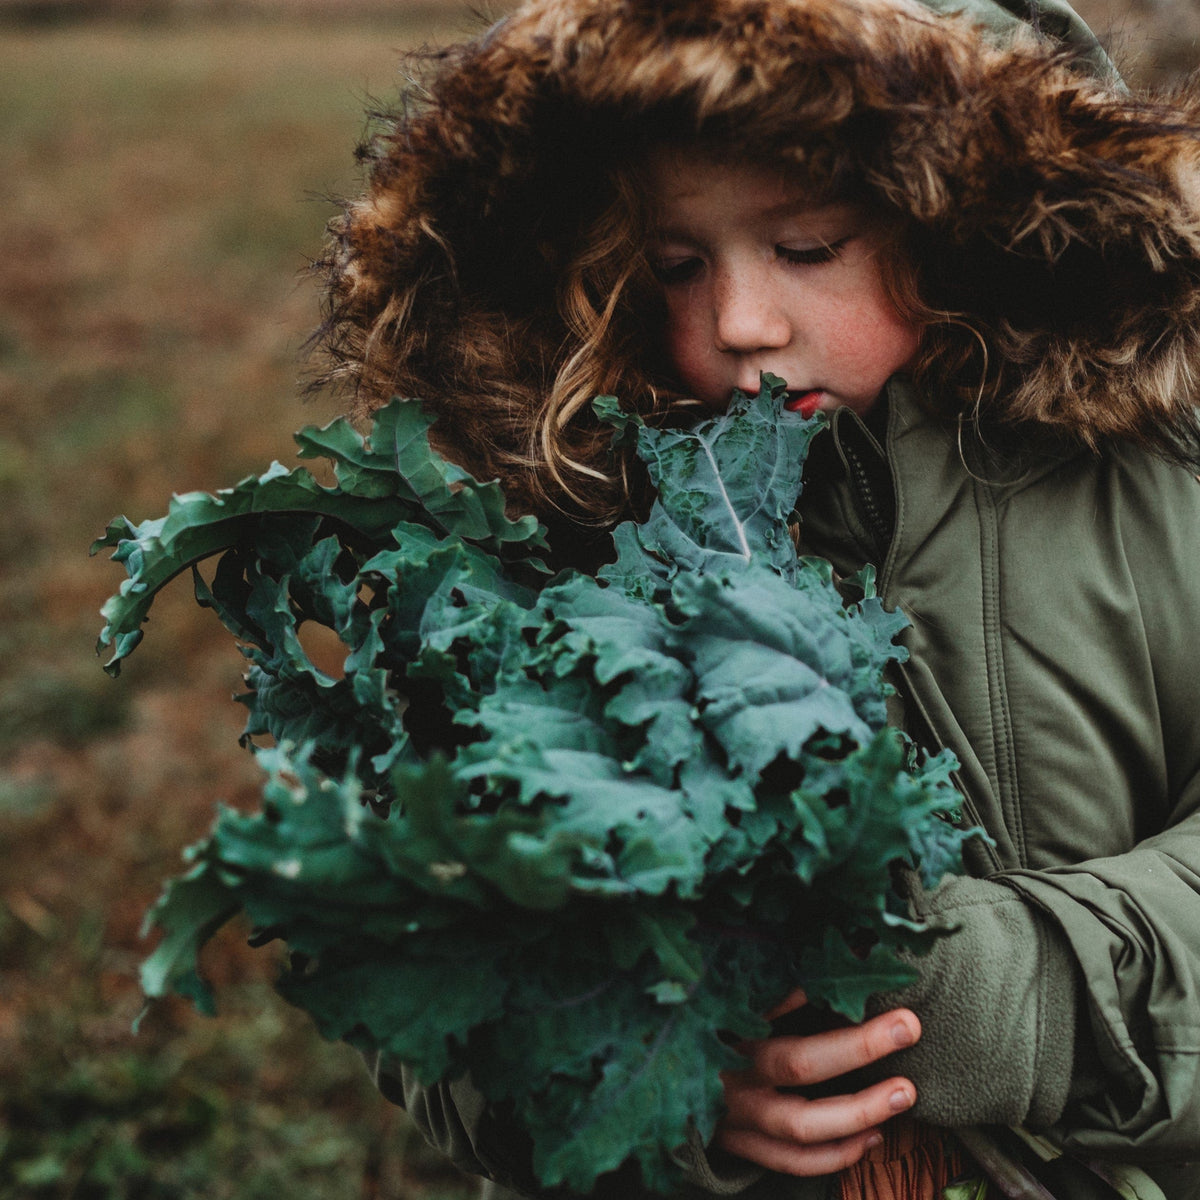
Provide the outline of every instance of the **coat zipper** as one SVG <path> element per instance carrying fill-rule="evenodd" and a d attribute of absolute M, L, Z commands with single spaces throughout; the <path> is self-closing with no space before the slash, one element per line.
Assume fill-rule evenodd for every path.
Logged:
<path fill-rule="evenodd" d="M 906 663 L 898 662 L 895 666 L 895 675 L 899 684 L 898 690 L 908 715 L 907 722 L 913 730 L 917 744 L 930 755 L 945 749 L 945 742 L 937 733 L 931 719 L 914 686 Z M 986 828 L 976 805 L 956 770 L 953 774 L 955 786 L 961 798 L 961 816 L 958 828 L 976 828 L 984 832 Z M 974 853 L 981 854 L 990 869 L 985 874 L 1003 871 L 1003 865 L 992 841 L 987 836 L 973 840 L 975 846 Z"/>
<path fill-rule="evenodd" d="M 894 530 L 880 503 L 868 468 L 860 453 L 845 439 L 839 439 L 844 460 L 850 473 L 853 493 L 867 532 L 874 540 L 877 554 L 882 557 L 888 553 Z M 934 753 L 944 748 L 945 743 L 937 734 L 926 710 L 916 694 L 905 664 L 896 663 L 897 673 L 902 681 L 906 709 L 914 716 L 923 736 L 917 740 L 927 752 Z M 977 806 L 960 781 L 956 787 L 962 799 L 961 811 L 962 827 L 984 828 Z M 985 839 L 979 845 L 985 859 L 993 872 L 1003 868 L 993 843 Z"/>
<path fill-rule="evenodd" d="M 877 550 L 882 554 L 886 552 L 892 533 L 887 520 L 881 508 L 865 464 L 859 454 L 850 446 L 843 443 L 843 451 L 846 463 L 850 469 L 855 496 L 860 502 L 861 512 L 868 532 L 875 541 Z"/>

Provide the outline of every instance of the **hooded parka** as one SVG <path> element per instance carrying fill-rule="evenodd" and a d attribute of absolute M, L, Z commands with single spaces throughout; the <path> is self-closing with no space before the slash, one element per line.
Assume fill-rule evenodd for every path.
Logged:
<path fill-rule="evenodd" d="M 969 845 L 969 874 L 911 899 L 916 912 L 956 930 L 916 963 L 919 982 L 875 1006 L 910 1005 L 923 1021 L 922 1041 L 883 1064 L 915 1081 L 919 1120 L 1003 1142 L 1009 1125 L 1040 1131 L 1065 1157 L 1017 1154 L 1058 1200 L 1112 1200 L 1105 1173 L 1167 1200 L 1200 1199 L 1200 481 L 1200 427 L 1194 402 L 1200 359 L 1200 122 L 1193 97 L 1152 104 L 1130 97 L 1071 10 L 1052 2 L 1035 11 L 1037 30 L 989 0 L 926 7 L 904 0 L 537 0 L 435 64 L 425 99 L 376 145 L 368 194 L 348 208 L 329 259 L 332 363 L 367 410 L 415 379 L 439 414 L 443 446 L 475 472 L 503 478 L 520 504 L 519 447 L 504 447 L 506 390 L 489 387 L 488 371 L 536 383 L 551 354 L 536 345 L 505 346 L 507 321 L 537 308 L 567 199 L 587 192 L 586 180 L 554 185 L 564 166 L 601 171 L 646 122 L 741 144 L 821 174 L 845 173 L 904 221 L 917 255 L 922 296 L 941 316 L 945 353 L 914 378 L 896 377 L 866 421 L 841 409 L 814 447 L 798 512 L 804 547 L 847 572 L 876 563 L 884 600 L 910 617 L 894 715 L 918 741 L 956 752 L 967 820 L 987 832 Z M 522 1140 L 463 1082 L 427 1090 L 383 1064 L 379 1083 L 460 1166 L 531 1191 Z M 792 1180 L 686 1147 L 690 1191 L 810 1200 L 838 1193 L 836 1179 Z M 438 359 L 439 330 L 466 323 L 490 348 L 471 361 Z M 415 312 L 421 336 L 395 334 Z"/>

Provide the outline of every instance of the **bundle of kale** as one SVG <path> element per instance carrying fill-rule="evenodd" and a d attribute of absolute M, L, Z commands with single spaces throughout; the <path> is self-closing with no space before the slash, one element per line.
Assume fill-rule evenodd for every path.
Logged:
<path fill-rule="evenodd" d="M 366 440 L 343 421 L 298 435 L 301 456 L 332 459 L 336 487 L 278 465 L 222 493 L 176 496 L 167 517 L 137 526 L 115 520 L 103 539 L 130 576 L 104 609 L 111 673 L 136 644 L 156 590 L 191 566 L 200 603 L 215 610 L 249 658 L 246 732 L 268 774 L 261 813 L 220 812 L 210 838 L 190 850 L 191 870 L 170 884 L 148 918 L 166 934 L 142 973 L 148 996 L 178 990 L 211 1011 L 212 997 L 195 970 L 199 947 L 229 917 L 244 911 L 258 940 L 284 939 L 291 955 L 278 990 L 312 1015 L 323 1034 L 411 1065 L 427 1084 L 469 1073 L 489 1101 L 510 1105 L 532 1137 L 537 1176 L 582 1191 L 633 1156 L 648 1187 L 666 1192 L 679 1181 L 673 1154 L 692 1124 L 706 1139 L 722 1111 L 719 1071 L 741 1063 L 730 1041 L 767 1033 L 761 1014 L 796 986 L 851 1019 L 861 1019 L 867 997 L 911 978 L 894 953 L 923 939 L 890 886 L 896 864 L 917 864 L 928 885 L 957 864 L 963 835 L 946 817 L 955 805 L 948 754 L 926 760 L 886 721 L 884 672 L 905 619 L 885 611 L 864 576 L 860 602 L 844 603 L 824 561 L 798 558 L 788 529 L 809 441 L 823 422 L 783 412 L 782 382 L 766 376 L 761 394 L 688 431 L 651 430 L 602 397 L 596 409 L 638 447 L 659 493 L 649 520 L 616 528 L 615 561 L 596 576 L 547 573 L 542 530 L 533 519 L 509 520 L 497 485 L 480 484 L 430 450 L 421 407 L 397 401 L 379 413 Z M 342 673 L 322 672 L 304 649 L 313 624 L 332 630 L 346 647 Z M 194 564 L 220 553 L 209 584 Z"/>

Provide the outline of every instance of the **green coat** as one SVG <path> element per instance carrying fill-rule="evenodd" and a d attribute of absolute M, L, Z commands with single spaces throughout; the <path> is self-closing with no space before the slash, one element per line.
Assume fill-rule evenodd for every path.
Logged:
<path fill-rule="evenodd" d="M 1020 1123 L 1048 1129 L 1073 1152 L 1140 1162 L 1173 1200 L 1200 1196 L 1200 1164 L 1153 1166 L 1158 1160 L 1200 1159 L 1200 558 L 1200 485 L 1192 473 L 1118 444 L 1100 454 L 1004 454 L 956 431 L 923 416 L 908 387 L 893 384 L 882 446 L 851 414 L 840 412 L 802 501 L 807 545 L 845 570 L 875 560 L 885 604 L 901 607 L 913 622 L 903 638 L 912 654 L 899 682 L 905 722 L 916 739 L 950 746 L 959 758 L 967 818 L 987 830 L 993 844 L 974 843 L 971 867 L 982 879 L 954 879 L 918 904 L 959 929 L 921 963 L 921 982 L 885 1003 L 909 1003 L 924 1021 L 922 1043 L 892 1060 L 889 1070 L 911 1073 L 920 1093 L 916 1114 L 938 1124 Z M 1062 1194 L 1086 1195 L 1082 1182 Z"/>
<path fill-rule="evenodd" d="M 845 569 L 878 562 L 884 598 L 913 620 L 895 713 L 919 741 L 945 743 L 958 754 L 969 816 L 992 840 L 972 843 L 971 874 L 913 902 L 929 917 L 958 927 L 919 963 L 919 983 L 879 1004 L 909 1003 L 924 1022 L 921 1043 L 885 1064 L 916 1081 L 919 1117 L 948 1127 L 1022 1125 L 1052 1133 L 1074 1154 L 1140 1164 L 1171 1200 L 1200 1200 L 1200 1119 L 1200 688 L 1200 490 L 1192 474 L 1149 453 L 1200 463 L 1195 381 L 1200 378 L 1200 80 L 1169 109 L 1149 108 L 1122 92 L 1097 46 L 1060 0 L 926 0 L 944 19 L 911 4 L 847 4 L 840 0 L 674 0 L 670 3 L 533 0 L 461 52 L 440 57 L 422 102 L 375 149 L 367 196 L 349 206 L 328 262 L 333 370 L 369 409 L 401 386 L 437 412 L 447 452 L 481 478 L 501 478 L 515 505 L 523 504 L 530 430 L 516 418 L 545 399 L 546 367 L 568 346 L 553 270 L 569 249 L 555 242 L 581 198 L 606 195 L 612 146 L 686 117 L 721 140 L 859 180 L 912 237 L 930 320 L 924 379 L 962 426 L 925 420 L 909 388 L 894 383 L 876 436 L 843 411 L 815 455 L 801 515 L 807 547 Z M 383 1071 L 379 1082 L 451 1157 L 470 1170 L 520 1184 L 527 1174 L 521 1140 L 463 1084 L 425 1091 Z M 687 1148 L 698 1190 L 806 1200 L 825 1197 L 831 1181 L 795 1181 L 740 1169 L 716 1173 L 700 1147 Z M 1094 1175 L 1062 1162 L 1039 1169 L 1058 1200 L 1113 1200 Z M 638 406 L 656 380 L 639 376 L 636 361 L 621 363 L 621 398 Z M 614 342 L 636 347 L 652 323 L 616 308 Z M 1025 16 L 1075 47 L 1075 61 L 1021 33 Z M 978 411 L 1023 450 L 998 454 L 999 432 L 977 440 L 968 413 Z M 457 267 L 479 262 L 521 287 L 484 288 Z M 597 122 L 556 122 L 561 113 L 593 112 Z M 605 437 L 593 467 L 609 471 Z"/>
<path fill-rule="evenodd" d="M 921 1016 L 925 1033 L 917 1047 L 888 1059 L 886 1073 L 909 1073 L 918 1087 L 917 1117 L 942 1125 L 1021 1124 L 1047 1132 L 1074 1153 L 1138 1163 L 1172 1200 L 1200 1198 L 1200 1160 L 1200 1153 L 1200 531 L 1200 486 L 1193 474 L 1127 447 L 1069 454 L 992 452 L 922 413 L 909 386 L 893 381 L 879 440 L 848 410 L 840 411 L 813 451 L 801 506 L 803 546 L 846 572 L 877 562 L 884 603 L 901 607 L 913 623 L 903 636 L 911 655 L 898 679 L 897 714 L 918 741 L 950 746 L 959 758 L 967 821 L 990 835 L 970 843 L 969 865 L 980 878 L 956 878 L 914 904 L 935 919 L 958 928 L 918 962 L 920 982 L 876 1005 L 908 1004 Z M 434 1143 L 469 1168 L 520 1180 L 521 1150 L 466 1086 L 400 1095 Z M 707 1191 L 740 1191 L 748 1200 L 821 1198 L 829 1184 L 740 1171 L 714 1175 L 701 1154 L 691 1165 Z M 1110 1199 L 1116 1194 L 1065 1161 L 1041 1171 L 1058 1200 Z"/>

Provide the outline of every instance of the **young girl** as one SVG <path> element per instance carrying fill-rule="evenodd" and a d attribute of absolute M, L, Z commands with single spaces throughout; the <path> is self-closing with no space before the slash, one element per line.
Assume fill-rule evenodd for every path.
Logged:
<path fill-rule="evenodd" d="M 726 1079 L 727 1114 L 712 1145 L 681 1148 L 695 1191 L 764 1197 L 927 1198 L 979 1172 L 969 1153 L 978 1126 L 1023 1126 L 1067 1153 L 1034 1169 L 1057 1200 L 1113 1197 L 1102 1162 L 1133 1164 L 1138 1197 L 1200 1198 L 1200 484 L 1200 428 L 1192 396 L 1200 366 L 1200 118 L 1194 98 L 1155 104 L 1130 98 L 1092 38 L 1060 0 L 1042 0 L 1018 17 L 991 0 L 925 6 L 910 0 L 534 0 L 476 41 L 436 56 L 413 108 L 369 147 L 370 189 L 347 210 L 328 260 L 330 369 L 367 413 L 396 392 L 434 405 L 442 449 L 550 523 L 559 562 L 596 566 L 596 530 L 643 508 L 648 488 L 632 463 L 613 456 L 589 401 L 609 391 L 653 422 L 688 421 L 773 372 L 789 382 L 789 408 L 830 414 L 809 462 L 798 515 L 802 548 L 848 572 L 874 562 L 885 601 L 911 618 L 895 716 L 920 743 L 955 750 L 967 821 L 990 835 L 970 843 L 969 874 L 911 899 L 916 913 L 956 930 L 915 963 L 920 979 L 860 1026 L 802 1031 L 803 997 L 791 997 L 777 1035 L 747 1050 L 746 1071 Z M 383 1063 L 379 1082 L 458 1163 L 524 1195 L 536 1192 L 521 1137 L 464 1082 L 428 1090 Z"/>

